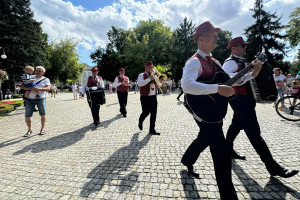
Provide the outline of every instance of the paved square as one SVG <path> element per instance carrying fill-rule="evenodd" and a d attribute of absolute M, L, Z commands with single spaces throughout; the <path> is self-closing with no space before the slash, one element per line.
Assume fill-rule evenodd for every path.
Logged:
<path fill-rule="evenodd" d="M 196 137 L 198 132 L 198 127 L 181 102 L 176 100 L 178 93 L 158 97 L 158 108 L 156 129 L 161 132 L 161 136 L 152 136 L 148 135 L 149 123 L 149 116 L 144 123 L 144 130 L 140 131 L 137 126 L 138 120 L 141 110 L 139 95 L 130 92 L 128 98 L 128 118 L 122 118 L 119 114 L 119 106 L 116 94 L 107 95 L 107 103 L 100 108 L 100 126 L 94 127 L 90 110 L 85 99 L 73 100 L 72 93 L 58 93 L 57 98 L 47 98 L 47 134 L 43 136 L 38 135 L 40 128 L 40 118 L 37 112 L 33 115 L 33 135 L 27 139 L 22 136 L 28 131 L 24 120 L 24 107 L 18 109 L 0 121 L 1 132 L 0 143 L 0 200 L 31 199 L 131 199 L 135 200 L 160 199 L 219 199 L 211 156 L 208 148 L 201 154 L 195 166 L 196 170 L 200 173 L 200 179 L 190 178 L 180 160 L 185 150 Z M 247 161 L 234 161 L 232 173 L 234 185 L 240 199 L 300 199 L 300 174 L 288 179 L 278 178 L 271 178 L 259 157 L 254 150 L 245 134 L 241 132 L 235 142 L 235 150 L 247 156 Z M 257 104 L 257 113 L 263 137 L 268 145 L 276 161 L 286 167 L 293 169 L 300 169 L 300 122 L 289 122 L 282 119 L 278 116 L 271 104 Z M 231 121 L 233 111 L 229 109 L 222 129 L 226 132 Z"/>

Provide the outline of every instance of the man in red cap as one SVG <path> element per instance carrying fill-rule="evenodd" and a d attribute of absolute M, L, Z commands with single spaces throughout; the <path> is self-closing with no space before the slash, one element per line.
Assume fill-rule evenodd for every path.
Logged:
<path fill-rule="evenodd" d="M 195 34 L 193 38 L 196 43 L 197 41 L 198 51 L 187 61 L 183 70 L 183 75 L 181 81 L 183 91 L 188 94 L 195 95 L 206 95 L 218 93 L 223 96 L 228 97 L 234 95 L 234 89 L 226 85 L 210 84 L 204 83 L 204 82 L 212 79 L 216 72 L 222 71 L 220 63 L 215 60 L 211 57 L 211 52 L 216 46 L 218 38 L 218 33 L 220 32 L 220 28 L 215 28 L 210 22 L 206 21 L 197 27 Z M 195 118 L 195 120 L 200 129 L 198 136 L 187 149 L 182 158 L 181 163 L 187 167 L 189 174 L 198 178 L 200 175 L 194 172 L 193 164 L 196 162 L 201 152 L 209 146 L 213 160 L 217 184 L 219 189 L 221 199 L 232 200 L 238 199 L 232 182 L 231 173 L 231 159 L 228 150 L 227 144 L 223 134 L 222 127 L 223 123 L 221 121 L 217 123 L 209 123 Z M 199 106 L 204 107 L 208 105 L 202 105 L 199 101 Z"/>
<path fill-rule="evenodd" d="M 138 126 L 141 131 L 143 128 L 143 122 L 148 115 L 150 114 L 150 125 L 149 134 L 156 135 L 160 135 L 160 133 L 156 132 L 155 127 L 156 118 L 157 110 L 157 92 L 158 86 L 155 80 L 155 76 L 153 72 L 153 65 L 152 61 L 146 61 L 145 66 L 145 72 L 139 74 L 137 83 L 140 88 L 140 95 L 141 93 L 140 99 L 142 107 L 142 112 L 139 118 L 139 121 Z"/>
<path fill-rule="evenodd" d="M 82 91 L 83 95 L 86 91 L 87 96 L 87 100 L 92 113 L 92 115 L 94 122 L 93 122 L 95 126 L 98 126 L 100 123 L 99 110 L 100 112 L 100 105 L 103 104 L 103 99 L 105 96 L 103 90 L 104 86 L 104 82 L 101 76 L 97 76 L 99 71 L 97 67 L 93 67 L 91 70 L 92 72 L 92 76 L 89 76 L 85 81 L 83 84 L 81 93 Z"/>
<path fill-rule="evenodd" d="M 125 118 L 127 117 L 126 104 L 127 106 L 128 92 L 129 79 L 126 75 L 125 77 L 125 70 L 124 68 L 120 68 L 119 71 L 119 76 L 116 77 L 113 84 L 113 87 L 117 88 L 117 92 L 120 108 L 120 112 Z"/>
<path fill-rule="evenodd" d="M 252 145 L 266 166 L 267 169 L 272 176 L 280 176 L 286 178 L 293 176 L 299 172 L 296 170 L 289 170 L 282 167 L 274 160 L 270 151 L 265 141 L 261 136 L 260 128 L 258 123 L 256 114 L 255 109 L 256 104 L 250 84 L 248 81 L 252 79 L 258 75 L 261 69 L 261 65 L 255 66 L 253 71 L 246 74 L 234 84 L 235 94 L 236 92 L 236 97 L 229 102 L 234 112 L 232 122 L 227 132 L 226 139 L 229 145 L 230 151 L 233 158 L 237 159 L 241 159 L 245 160 L 245 156 L 241 156 L 236 153 L 233 149 L 233 142 L 240 130 L 244 130 Z M 234 76 L 245 67 L 245 62 L 242 57 L 246 54 L 246 50 L 248 43 L 244 41 L 242 37 L 238 37 L 231 39 L 228 43 L 227 49 L 231 49 L 231 55 L 224 63 L 223 68 L 226 73 L 232 77 Z"/>

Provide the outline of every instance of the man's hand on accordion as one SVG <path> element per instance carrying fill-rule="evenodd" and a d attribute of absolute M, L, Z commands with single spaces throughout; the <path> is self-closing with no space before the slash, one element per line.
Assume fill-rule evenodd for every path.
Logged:
<path fill-rule="evenodd" d="M 258 60 L 255 60 L 251 62 L 251 63 L 254 68 L 254 70 L 252 72 L 252 76 L 255 77 L 258 75 L 262 67 L 262 62 Z"/>

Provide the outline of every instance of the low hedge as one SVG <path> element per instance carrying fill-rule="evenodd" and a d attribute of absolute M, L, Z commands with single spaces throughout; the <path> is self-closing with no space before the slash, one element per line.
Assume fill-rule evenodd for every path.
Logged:
<path fill-rule="evenodd" d="M 24 101 L 22 100 L 19 100 L 15 101 L 0 101 L 0 114 L 8 113 L 16 109 L 16 107 L 22 106 L 24 103 Z M 13 103 L 10 103 L 11 102 Z"/>

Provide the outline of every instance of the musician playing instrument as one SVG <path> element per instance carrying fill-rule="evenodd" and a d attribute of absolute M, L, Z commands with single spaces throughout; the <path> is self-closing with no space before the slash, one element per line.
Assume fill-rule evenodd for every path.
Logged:
<path fill-rule="evenodd" d="M 230 149 L 232 157 L 238 159 L 245 159 L 245 156 L 241 156 L 236 153 L 233 149 L 233 142 L 240 130 L 244 130 L 249 140 L 256 151 L 259 155 L 261 159 L 264 163 L 267 169 L 272 176 L 279 176 L 287 178 L 293 176 L 299 172 L 295 170 L 290 171 L 280 166 L 273 158 L 266 143 L 262 137 L 255 110 L 256 102 L 253 96 L 250 84 L 247 81 L 257 76 L 260 71 L 262 66 L 261 62 L 257 61 L 253 61 L 254 70 L 252 72 L 245 75 L 235 85 L 239 84 L 239 86 L 234 86 L 236 97 L 229 102 L 234 112 L 232 122 L 227 132 L 226 139 Z M 228 43 L 227 49 L 231 49 L 231 56 L 225 60 L 223 67 L 224 71 L 228 73 L 228 75 L 232 76 L 236 75 L 239 71 L 245 67 L 245 62 L 242 57 L 246 54 L 246 50 L 248 43 L 244 41 L 242 37 L 238 37 L 231 39 Z"/>
<path fill-rule="evenodd" d="M 139 121 L 138 126 L 141 131 L 143 128 L 143 122 L 148 115 L 150 114 L 150 123 L 149 134 L 156 135 L 160 135 L 160 133 L 155 130 L 155 126 L 157 110 L 157 93 L 158 87 L 153 69 L 153 65 L 152 61 L 146 61 L 145 66 L 145 72 L 139 74 L 137 83 L 140 88 L 140 99 L 142 108 L 142 112 L 139 118 Z"/>
<path fill-rule="evenodd" d="M 82 91 L 83 95 L 89 88 L 94 88 L 99 87 L 104 88 L 104 82 L 100 75 L 99 77 L 98 74 L 99 71 L 97 67 L 93 67 L 91 70 L 92 72 L 92 76 L 89 76 L 85 81 L 82 87 Z M 100 100 L 90 97 L 92 96 L 87 95 L 87 100 L 92 113 L 93 121 L 94 125 L 97 126 L 100 124 L 100 116 L 99 118 L 100 104 L 97 102 Z"/>
<path fill-rule="evenodd" d="M 187 93 L 193 95 L 205 95 L 218 93 L 223 96 L 228 97 L 234 95 L 234 88 L 225 85 L 211 84 L 207 84 L 200 81 L 210 80 L 216 72 L 222 71 L 221 66 L 216 60 L 212 61 L 211 52 L 216 46 L 217 40 L 219 39 L 218 34 L 220 32 L 220 28 L 215 28 L 208 20 L 198 26 L 193 38 L 196 43 L 197 41 L 198 48 L 197 52 L 187 61 L 183 70 L 183 75 L 181 80 L 182 88 L 185 94 Z M 183 156 L 181 161 L 188 169 L 189 174 L 198 178 L 200 176 L 194 170 L 193 165 L 198 158 L 201 152 L 209 146 L 213 160 L 217 184 L 219 189 L 221 199 L 229 199 L 231 200 L 238 199 L 232 182 L 231 173 L 231 161 L 222 129 L 222 120 L 216 123 L 208 123 L 204 121 L 200 121 L 195 118 L 195 120 L 200 129 L 198 136 L 187 149 Z M 200 101 L 198 105 L 204 107 L 209 105 L 202 105 Z"/>
<path fill-rule="evenodd" d="M 120 108 L 120 112 L 126 119 L 127 115 L 127 111 L 126 108 L 128 96 L 128 91 L 129 79 L 126 75 L 125 77 L 125 69 L 120 67 L 119 72 L 120 75 L 115 78 L 113 85 L 113 87 L 117 88 L 117 92 Z"/>

